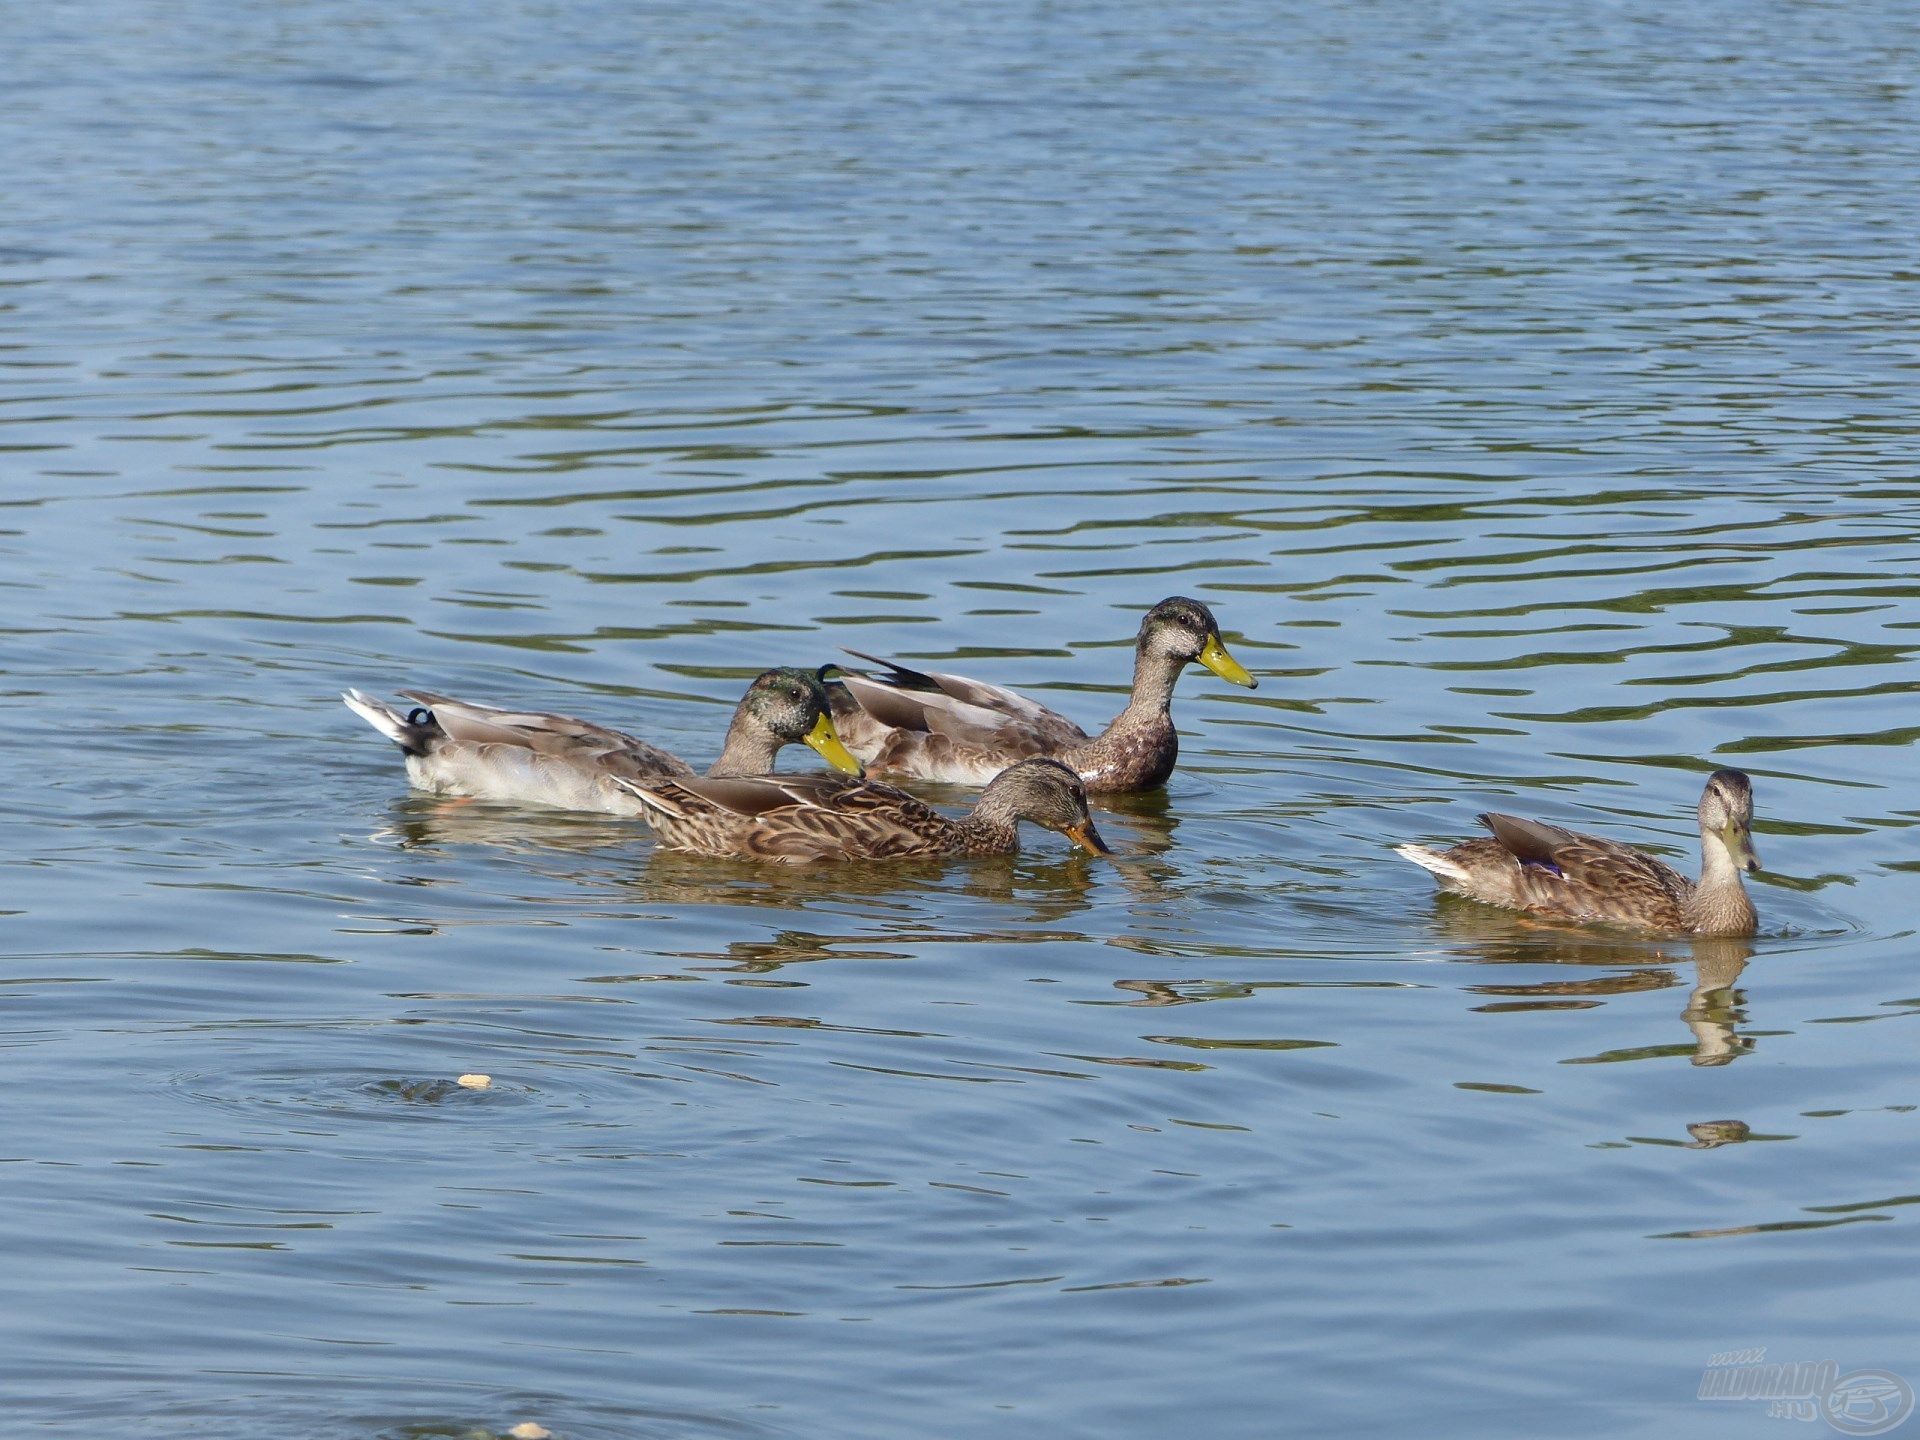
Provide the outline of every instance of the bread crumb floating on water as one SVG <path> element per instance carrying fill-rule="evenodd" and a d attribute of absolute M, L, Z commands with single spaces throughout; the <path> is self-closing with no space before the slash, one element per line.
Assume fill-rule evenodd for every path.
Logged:
<path fill-rule="evenodd" d="M 535 1422 L 527 1421 L 515 1425 L 505 1433 L 514 1440 L 550 1440 L 552 1432 Z M 463 1077 L 461 1079 L 463 1084 L 470 1078 L 479 1080 L 483 1083 L 479 1088 L 483 1088 L 489 1077 L 483 1076 Z"/>
<path fill-rule="evenodd" d="M 490 1075 L 479 1073 L 466 1073 L 458 1076 L 457 1082 L 461 1087 L 477 1090 L 489 1089 L 493 1081 Z M 518 1440 L 537 1440 L 549 1434 L 536 1425 L 527 1422 L 531 1427 L 523 1436 L 521 1426 L 508 1433 Z"/>

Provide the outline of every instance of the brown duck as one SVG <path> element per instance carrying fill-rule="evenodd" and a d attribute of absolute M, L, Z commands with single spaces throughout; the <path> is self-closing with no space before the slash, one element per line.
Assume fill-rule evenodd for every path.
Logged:
<path fill-rule="evenodd" d="M 1170 714 L 1170 700 L 1181 671 L 1196 662 L 1234 684 L 1255 688 L 1256 680 L 1228 653 L 1211 610 L 1199 600 L 1174 596 L 1153 607 L 1144 618 L 1137 638 L 1132 692 L 1127 705 L 1099 735 L 1091 737 L 1074 722 L 1016 692 L 959 675 L 917 670 L 849 651 L 885 669 L 877 675 L 846 671 L 828 687 L 835 720 L 847 745 L 875 774 L 983 785 L 1019 759 L 1052 757 L 1074 769 L 1090 793 L 1144 791 L 1165 783 L 1178 755 L 1178 739 Z"/>
<path fill-rule="evenodd" d="M 1034 759 L 1012 765 L 986 787 L 970 814 L 959 820 L 949 818 L 902 791 L 882 783 L 823 773 L 729 778 L 678 778 L 646 782 L 614 781 L 638 802 L 641 814 L 664 846 L 708 856 L 785 863 L 831 860 L 864 861 L 943 856 L 976 856 L 1012 853 L 1017 847 L 1017 822 L 1025 820 L 1064 834 L 1091 853 L 1109 853 L 1088 812 L 1084 786 L 1071 769 L 1052 760 Z"/>
<path fill-rule="evenodd" d="M 1750 777 L 1737 770 L 1719 770 L 1709 778 L 1698 808 L 1703 867 L 1697 883 L 1656 859 L 1623 844 L 1508 815 L 1490 813 L 1479 816 L 1494 838 L 1469 841 L 1440 852 L 1417 844 L 1397 845 L 1396 852 L 1433 873 L 1443 889 L 1472 899 L 1557 920 L 1624 925 L 1653 931 L 1718 936 L 1746 936 L 1754 934 L 1758 918 L 1740 875 L 1760 869 L 1751 834 L 1753 807 Z"/>

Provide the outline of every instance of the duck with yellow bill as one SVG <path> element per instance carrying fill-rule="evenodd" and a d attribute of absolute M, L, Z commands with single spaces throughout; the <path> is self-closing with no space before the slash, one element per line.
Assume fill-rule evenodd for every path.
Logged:
<path fill-rule="evenodd" d="M 615 783 L 693 777 L 693 767 L 666 750 L 618 730 L 555 713 L 501 709 L 419 689 L 399 692 L 420 705 L 405 712 L 356 689 L 342 695 L 347 706 L 401 748 L 411 784 L 426 792 L 498 802 L 627 815 L 640 813 L 630 793 Z M 736 708 L 720 754 L 708 771 L 709 776 L 753 775 L 771 771 L 777 751 L 791 742 L 808 745 L 839 770 L 858 776 L 862 768 L 838 737 L 823 683 L 814 671 L 788 667 L 768 670 L 755 679 Z"/>
<path fill-rule="evenodd" d="M 829 688 L 835 720 L 850 750 L 876 775 L 983 785 L 1019 760 L 1038 757 L 1055 759 L 1075 770 L 1090 793 L 1147 791 L 1163 784 L 1174 769 L 1179 742 L 1169 709 L 1175 684 L 1187 665 L 1197 663 L 1233 684 L 1256 689 L 1256 679 L 1227 651 L 1212 611 L 1200 600 L 1175 596 L 1156 604 L 1144 617 L 1136 640 L 1133 684 L 1127 705 L 1096 737 L 1072 721 L 1018 692 L 960 675 L 916 669 L 850 651 L 882 669 L 872 674 L 840 667 Z"/>

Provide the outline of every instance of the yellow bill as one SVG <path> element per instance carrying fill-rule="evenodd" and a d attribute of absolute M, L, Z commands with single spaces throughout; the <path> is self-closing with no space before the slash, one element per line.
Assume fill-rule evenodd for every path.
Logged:
<path fill-rule="evenodd" d="M 1757 872 L 1761 867 L 1753 845 L 1750 828 L 1738 823 L 1730 823 L 1722 830 L 1722 836 L 1729 854 L 1735 865 L 1750 873 Z"/>
<path fill-rule="evenodd" d="M 1092 820 L 1088 819 L 1068 827 L 1063 832 L 1079 846 L 1091 854 L 1107 855 L 1112 853 L 1095 827 Z"/>
<path fill-rule="evenodd" d="M 805 738 L 805 743 L 816 751 L 835 769 L 857 776 L 864 774 L 862 765 L 844 746 L 829 715 L 822 712 Z"/>
<path fill-rule="evenodd" d="M 1227 650 L 1217 632 L 1209 636 L 1205 646 L 1197 658 L 1199 663 L 1228 682 L 1251 689 L 1257 688 L 1256 680 Z"/>

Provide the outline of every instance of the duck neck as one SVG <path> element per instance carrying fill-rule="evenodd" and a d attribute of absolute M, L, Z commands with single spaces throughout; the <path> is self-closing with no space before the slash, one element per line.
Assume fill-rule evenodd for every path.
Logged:
<path fill-rule="evenodd" d="M 731 722 L 720 755 L 707 771 L 708 776 L 717 778 L 751 776 L 770 773 L 773 769 L 775 756 L 782 743 L 762 721 L 745 711 L 737 711 Z"/>
<path fill-rule="evenodd" d="M 1017 849 L 1017 816 L 1007 799 L 989 787 L 979 800 L 970 814 L 958 822 L 956 827 L 962 834 L 966 848 L 971 853 L 987 854 L 1010 853 Z"/>
<path fill-rule="evenodd" d="M 1702 868 L 1700 880 L 1688 906 L 1689 918 L 1696 933 L 1708 935 L 1751 935 L 1756 928 L 1757 915 L 1744 886 L 1739 869 L 1723 841 L 1711 832 L 1702 834 Z"/>
<path fill-rule="evenodd" d="M 1144 638 L 1136 648 L 1136 660 L 1131 693 L 1128 704 L 1108 729 L 1131 728 L 1161 720 L 1168 716 L 1173 691 L 1186 662 L 1166 655 L 1149 651 Z"/>
<path fill-rule="evenodd" d="M 1100 733 L 1087 743 L 1058 756 L 1078 771 L 1091 791 L 1129 791 L 1151 788 L 1164 782 L 1176 762 L 1178 742 L 1170 712 L 1170 698 L 1184 662 L 1147 651 L 1144 641 L 1137 647 L 1134 681 L 1128 704 Z"/>

